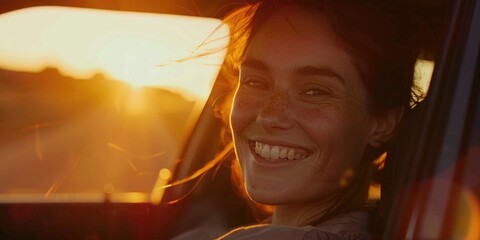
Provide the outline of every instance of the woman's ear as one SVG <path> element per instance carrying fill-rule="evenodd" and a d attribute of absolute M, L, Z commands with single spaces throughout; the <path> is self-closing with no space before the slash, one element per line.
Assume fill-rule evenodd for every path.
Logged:
<path fill-rule="evenodd" d="M 369 142 L 370 145 L 376 148 L 383 146 L 387 141 L 391 139 L 394 134 L 396 129 L 402 118 L 404 111 L 403 107 L 393 109 L 389 110 L 376 116 L 375 123 L 372 130 L 371 138 Z"/>

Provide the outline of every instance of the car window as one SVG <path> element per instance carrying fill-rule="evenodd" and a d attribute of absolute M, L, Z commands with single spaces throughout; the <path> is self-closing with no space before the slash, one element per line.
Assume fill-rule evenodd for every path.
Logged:
<path fill-rule="evenodd" d="M 480 215 L 479 200 L 479 179 L 477 173 L 479 169 L 479 117 L 480 63 L 480 5 L 478 1 L 451 1 L 447 9 L 449 13 L 444 25 L 441 46 L 427 99 L 413 115 L 402 130 L 392 159 L 387 160 L 385 178 L 395 179 L 385 189 L 389 187 L 393 198 L 383 239 L 399 238 L 404 239 L 478 239 L 480 235 L 478 228 Z"/>
<path fill-rule="evenodd" d="M 42 6 L 11 11 L 0 15 L 0 169 L 0 202 L 104 201 L 107 194 L 111 201 L 128 202 L 160 202 L 163 190 L 157 190 L 170 179 L 175 162 L 208 97 L 223 60 L 229 32 L 218 19 L 162 14 L 101 10 L 81 8 Z"/>

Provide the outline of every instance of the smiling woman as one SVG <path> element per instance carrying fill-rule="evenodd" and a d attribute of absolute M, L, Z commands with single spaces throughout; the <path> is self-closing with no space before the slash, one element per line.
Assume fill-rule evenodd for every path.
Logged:
<path fill-rule="evenodd" d="M 233 67 L 232 85 L 236 87 L 231 104 L 226 106 L 230 111 L 228 122 L 232 135 L 237 160 L 232 163 L 240 166 L 242 181 L 248 199 L 258 204 L 274 206 L 272 215 L 261 224 L 237 229 L 220 237 L 220 239 L 369 239 L 369 212 L 373 207 L 367 195 L 375 169 L 374 161 L 382 155 L 403 115 L 418 98 L 414 81 L 414 69 L 418 54 L 415 38 L 415 28 L 411 28 L 399 5 L 380 4 L 375 1 L 363 1 L 345 0 L 339 1 L 283 0 L 277 1 L 257 1 L 233 12 L 225 20 L 232 28 L 232 42 L 225 68 Z"/>
<path fill-rule="evenodd" d="M 396 110 L 387 115 L 372 115 L 373 108 L 361 76 L 354 62 L 354 57 L 334 40 L 334 31 L 326 19 L 314 15 L 305 9 L 294 6 L 288 6 L 279 9 L 266 20 L 250 40 L 240 71 L 240 79 L 234 99 L 231 117 L 231 123 L 237 154 L 243 171 L 247 193 L 254 201 L 275 206 L 272 223 L 280 225 L 301 226 L 318 223 L 319 218 L 332 208 L 332 200 L 344 193 L 339 183 L 342 176 L 350 172 L 356 172 L 368 146 L 378 147 L 389 138 L 400 115 Z M 358 209 L 365 201 L 366 191 L 362 190 L 351 198 L 348 208 Z M 359 220 L 358 213 L 342 210 L 343 214 L 337 218 L 350 218 Z M 261 63 L 262 68 L 252 67 L 251 61 Z"/>

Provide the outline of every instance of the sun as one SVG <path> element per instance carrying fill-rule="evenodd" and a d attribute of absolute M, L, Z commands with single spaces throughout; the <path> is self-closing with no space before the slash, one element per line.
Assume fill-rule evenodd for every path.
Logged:
<path fill-rule="evenodd" d="M 48 67 L 57 68 L 62 74 L 77 78 L 88 78 L 96 74 L 101 73 L 111 78 L 126 82 L 135 87 L 148 86 L 167 88 L 180 93 L 190 98 L 201 99 L 207 98 L 224 58 L 229 37 L 228 28 L 217 19 L 174 15 L 59 7 L 33 7 L 6 13 L 0 15 L 0 67 L 8 70 L 36 72 Z M 27 31 L 18 31 L 18 29 L 30 29 Z"/>

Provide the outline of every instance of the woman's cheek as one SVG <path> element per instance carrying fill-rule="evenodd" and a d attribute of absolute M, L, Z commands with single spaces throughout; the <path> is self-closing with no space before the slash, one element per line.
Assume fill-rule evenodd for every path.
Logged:
<path fill-rule="evenodd" d="M 340 148 L 348 143 L 350 139 L 354 138 L 356 137 L 351 134 L 359 130 L 351 129 L 357 127 L 352 122 L 352 117 L 355 117 L 347 113 L 348 107 L 340 101 L 333 101 L 326 101 L 320 104 L 316 104 L 315 106 L 304 107 L 296 106 L 295 111 L 296 120 L 314 142 L 316 142 L 320 147 L 324 148 L 328 146 L 328 148 L 335 148 L 333 149 L 329 149 L 329 151 Z"/>
<path fill-rule="evenodd" d="M 255 120 L 259 107 L 260 109 L 261 100 L 241 93 L 237 92 L 234 97 L 233 102 L 230 119 L 234 135 L 237 134 L 242 130 L 251 122 Z"/>
<path fill-rule="evenodd" d="M 298 103 L 293 106 L 294 114 L 299 122 L 302 122 L 305 128 L 309 128 L 315 132 L 319 130 L 324 131 L 333 130 L 332 127 L 337 123 L 344 120 L 344 116 L 342 116 L 343 109 L 342 105 L 337 101 L 332 100 L 328 100 L 313 104 Z"/>

